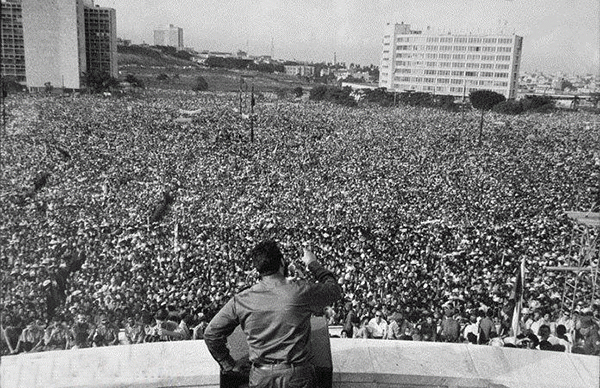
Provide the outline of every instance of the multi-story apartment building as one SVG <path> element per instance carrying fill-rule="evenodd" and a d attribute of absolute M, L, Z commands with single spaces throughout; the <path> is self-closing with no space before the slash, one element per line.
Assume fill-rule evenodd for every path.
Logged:
<path fill-rule="evenodd" d="M 315 72 L 315 68 L 314 66 L 299 64 L 287 64 L 289 65 L 284 65 L 285 73 L 286 75 L 300 76 L 313 77 Z"/>
<path fill-rule="evenodd" d="M 183 29 L 171 24 L 167 27 L 159 27 L 154 30 L 154 45 L 161 46 L 169 46 L 177 48 L 179 50 L 184 50 L 183 35 Z"/>
<path fill-rule="evenodd" d="M 23 33 L 22 9 L 20 0 L 1 0 L 1 54 L 0 58 L 1 74 L 2 77 L 8 77 L 18 82 L 25 83 L 25 59 Z"/>
<path fill-rule="evenodd" d="M 84 7 L 85 33 L 86 63 L 86 68 L 101 72 L 105 72 L 109 74 L 113 77 L 118 77 L 117 54 L 116 21 L 116 13 L 115 9 L 95 6 L 96 7 Z"/>
<path fill-rule="evenodd" d="M 31 90 L 42 89 L 48 84 L 56 88 L 81 89 L 83 74 L 92 71 L 107 72 L 114 77 L 118 76 L 116 50 L 116 13 L 114 9 L 95 7 L 93 0 L 2 0 L 2 76 L 16 76 L 18 81 L 26 84 Z"/>
<path fill-rule="evenodd" d="M 387 24 L 383 40 L 383 48 L 380 72 L 379 86 L 392 91 L 402 91 L 409 90 L 464 97 L 474 90 L 491 90 L 502 94 L 507 98 L 515 98 L 517 92 L 522 46 L 522 37 L 515 35 L 460 35 L 424 33 L 410 29 L 410 24 Z"/>

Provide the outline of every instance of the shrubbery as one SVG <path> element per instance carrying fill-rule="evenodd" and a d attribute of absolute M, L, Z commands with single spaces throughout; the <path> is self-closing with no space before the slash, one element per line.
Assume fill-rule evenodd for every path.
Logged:
<path fill-rule="evenodd" d="M 310 90 L 309 98 L 310 100 L 319 101 L 327 101 L 346 106 L 350 106 L 352 107 L 357 105 L 356 101 L 351 95 L 352 89 L 348 87 L 341 88 L 330 86 L 321 85 L 314 88 Z"/>
<path fill-rule="evenodd" d="M 145 87 L 144 83 L 138 78 L 136 77 L 132 74 L 127 74 L 125 81 L 129 83 L 132 87 L 143 88 Z"/>
<path fill-rule="evenodd" d="M 548 112 L 554 110 L 555 106 L 554 102 L 550 96 L 530 96 L 528 95 L 521 101 L 524 111 L 544 112 Z"/>
<path fill-rule="evenodd" d="M 208 82 L 201 76 L 197 76 L 193 88 L 194 91 L 204 91 L 208 90 Z"/>
<path fill-rule="evenodd" d="M 517 100 L 507 100 L 500 103 L 493 107 L 492 110 L 497 113 L 508 114 L 514 115 L 522 113 L 524 110 L 522 102 Z"/>
<path fill-rule="evenodd" d="M 377 104 L 383 107 L 390 107 L 394 105 L 394 94 L 386 91 L 384 88 L 371 89 L 373 90 L 366 89 L 364 92 L 364 96 L 363 101 L 368 103 L 372 103 Z"/>

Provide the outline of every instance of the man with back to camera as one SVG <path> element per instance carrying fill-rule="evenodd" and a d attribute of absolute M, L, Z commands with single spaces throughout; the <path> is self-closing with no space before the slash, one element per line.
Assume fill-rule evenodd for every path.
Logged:
<path fill-rule="evenodd" d="M 205 330 L 204 337 L 207 347 L 224 372 L 238 371 L 240 366 L 235 363 L 226 345 L 227 338 L 239 323 L 246 336 L 249 347 L 249 359 L 252 364 L 249 383 L 249 387 L 315 387 L 315 369 L 310 363 L 310 318 L 312 313 L 319 314 L 326 305 L 332 304 L 341 297 L 341 290 L 332 272 L 324 268 L 317 260 L 313 253 L 305 248 L 302 261 L 319 282 L 314 283 L 303 280 L 286 280 L 287 265 L 279 248 L 274 241 L 269 240 L 260 243 L 249 253 L 254 266 L 261 276 L 260 282 L 230 299 L 211 321 Z"/>

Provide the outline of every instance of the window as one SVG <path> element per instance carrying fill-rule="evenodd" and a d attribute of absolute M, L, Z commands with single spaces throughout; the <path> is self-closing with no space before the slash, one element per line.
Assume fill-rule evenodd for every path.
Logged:
<path fill-rule="evenodd" d="M 493 44 L 497 43 L 497 38 L 484 38 L 482 43 Z"/>
<path fill-rule="evenodd" d="M 446 78 L 438 78 L 437 81 L 437 83 L 448 84 L 450 81 L 450 79 Z"/>
<path fill-rule="evenodd" d="M 510 61 L 511 57 L 508 55 L 498 55 L 497 57 L 496 55 L 496 60 L 499 61 Z"/>
<path fill-rule="evenodd" d="M 454 51 L 466 51 L 467 47 L 465 46 L 454 46 Z"/>
<path fill-rule="evenodd" d="M 478 68 L 481 66 L 477 63 L 467 63 L 466 66 L 468 68 Z"/>
<path fill-rule="evenodd" d="M 483 39 L 475 37 L 471 37 L 468 39 L 468 43 L 481 43 Z"/>
<path fill-rule="evenodd" d="M 441 37 L 440 39 L 440 43 L 451 43 L 453 42 L 453 38 L 451 37 Z"/>
<path fill-rule="evenodd" d="M 439 38 L 437 37 L 427 37 L 427 43 L 435 43 L 439 42 Z"/>
<path fill-rule="evenodd" d="M 452 55 L 451 57 L 451 54 L 439 54 L 439 59 L 451 59 Z"/>
<path fill-rule="evenodd" d="M 439 65 L 441 67 L 451 67 L 451 63 L 449 62 L 440 62 Z"/>
<path fill-rule="evenodd" d="M 510 47 L 498 47 L 498 52 L 505 52 L 509 53 L 512 52 L 512 48 Z"/>
<path fill-rule="evenodd" d="M 512 43 L 512 38 L 500 38 L 499 40 L 498 38 L 498 43 L 501 44 L 505 44 Z"/>
<path fill-rule="evenodd" d="M 445 46 L 440 46 L 440 51 L 452 51 L 452 46 L 448 46 L 444 45 Z"/>
<path fill-rule="evenodd" d="M 455 37 L 454 39 L 454 43 L 467 43 L 467 40 L 469 40 L 465 37 Z"/>
<path fill-rule="evenodd" d="M 495 60 L 495 56 L 493 55 L 482 55 L 481 58 L 483 61 L 493 61 Z"/>
<path fill-rule="evenodd" d="M 481 47 L 479 46 L 469 46 L 468 51 L 473 52 L 477 52 L 481 51 Z"/>
<path fill-rule="evenodd" d="M 440 86 L 436 86 L 435 90 L 438 92 L 445 92 L 446 88 L 447 87 Z"/>
<path fill-rule="evenodd" d="M 453 54 L 452 59 L 457 60 L 463 60 L 465 59 L 465 55 L 463 54 Z"/>
<path fill-rule="evenodd" d="M 482 51 L 487 52 L 494 52 L 496 51 L 496 47 L 490 46 L 492 47 L 484 47 L 486 46 L 482 47 Z"/>
<path fill-rule="evenodd" d="M 477 54 L 470 54 L 466 56 L 466 59 L 469 60 L 480 60 L 480 58 L 481 56 Z"/>
<path fill-rule="evenodd" d="M 427 51 L 436 51 L 438 50 L 438 46 L 436 45 L 427 45 L 426 48 Z"/>
<path fill-rule="evenodd" d="M 438 73 L 438 75 L 444 75 L 446 76 L 451 74 L 451 71 L 447 70 L 439 70 Z"/>
<path fill-rule="evenodd" d="M 433 53 L 428 53 L 427 55 L 426 53 L 426 58 L 429 59 L 437 59 L 437 54 Z"/>
<path fill-rule="evenodd" d="M 497 64 L 496 67 L 496 69 L 504 70 L 508 70 L 510 67 L 510 65 L 506 64 Z"/>
<path fill-rule="evenodd" d="M 494 76 L 496 78 L 506 78 L 508 77 L 508 73 L 495 73 Z"/>
<path fill-rule="evenodd" d="M 421 77 L 415 77 L 415 82 L 417 83 L 419 83 L 423 82 L 423 78 Z"/>
<path fill-rule="evenodd" d="M 433 78 L 424 78 L 424 82 L 427 83 L 435 83 L 435 79 Z"/>
<path fill-rule="evenodd" d="M 453 62 L 452 65 L 453 68 L 460 68 L 465 67 L 465 63 L 459 62 Z"/>
<path fill-rule="evenodd" d="M 481 72 L 481 77 L 493 77 L 493 72 Z"/>
<path fill-rule="evenodd" d="M 432 70 L 426 69 L 428 70 L 425 70 L 424 74 L 427 75 L 434 75 L 436 74 L 436 70 Z"/>
<path fill-rule="evenodd" d="M 437 62 L 426 62 L 426 66 L 429 67 L 435 67 L 437 66 Z"/>
<path fill-rule="evenodd" d="M 459 84 L 463 84 L 464 82 L 464 80 L 460 79 L 451 79 L 451 84 L 455 84 L 455 85 Z"/>
<path fill-rule="evenodd" d="M 478 72 L 468 71 L 465 74 L 465 76 L 470 77 L 476 77 L 478 74 Z"/>
<path fill-rule="evenodd" d="M 455 76 L 464 76 L 464 72 L 462 71 L 452 71 L 452 75 Z"/>

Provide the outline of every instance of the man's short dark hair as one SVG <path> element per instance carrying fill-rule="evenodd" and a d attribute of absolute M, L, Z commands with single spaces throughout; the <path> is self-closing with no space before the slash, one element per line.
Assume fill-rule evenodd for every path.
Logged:
<path fill-rule="evenodd" d="M 275 241 L 271 240 L 267 240 L 259 243 L 257 246 L 253 248 L 250 254 L 254 266 L 261 275 L 270 275 L 276 273 L 283 263 L 283 255 L 280 250 Z"/>

